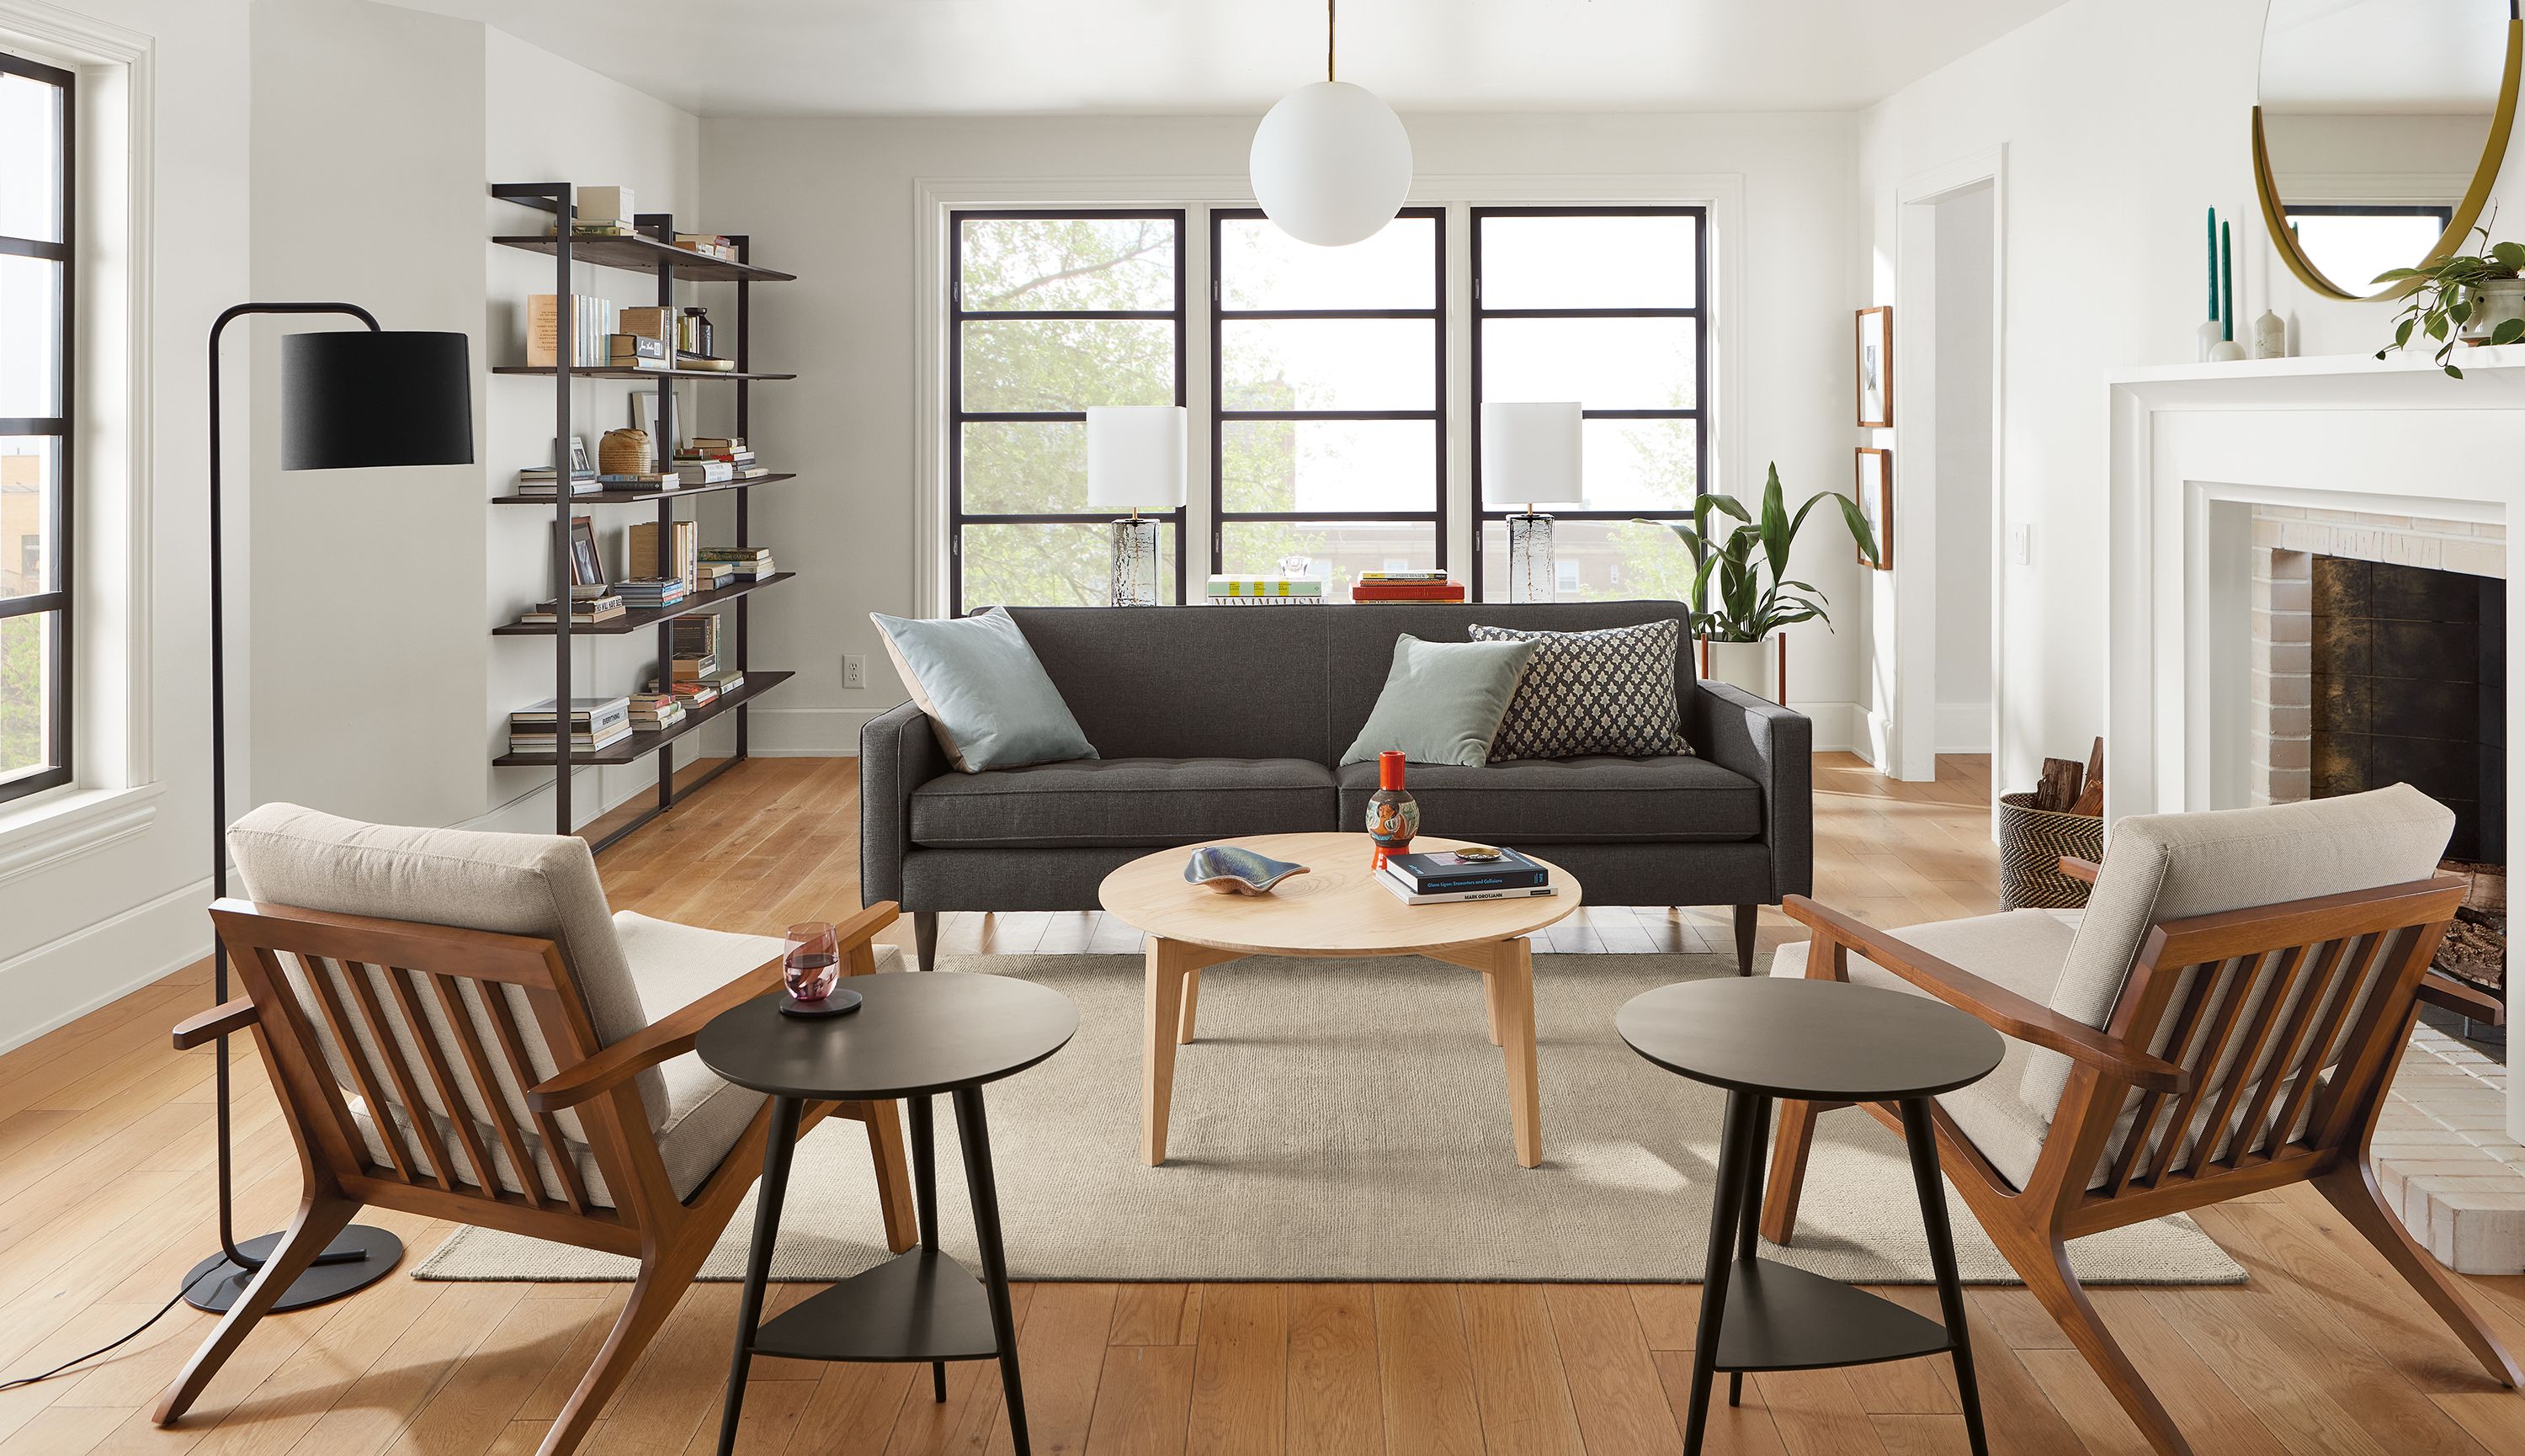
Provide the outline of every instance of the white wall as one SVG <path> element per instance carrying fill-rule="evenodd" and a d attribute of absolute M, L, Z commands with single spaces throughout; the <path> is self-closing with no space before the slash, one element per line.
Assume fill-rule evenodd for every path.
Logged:
<path fill-rule="evenodd" d="M 133 778 L 159 787 L 144 826 L 96 849 L 0 878 L 0 1049 L 20 1042 L 199 956 L 207 947 L 208 806 L 204 336 L 215 315 L 249 291 L 247 35 L 244 0 L 81 0 L 78 14 L 122 30 L 146 53 L 148 126 L 135 142 L 146 150 L 152 183 L 134 203 L 147 209 L 152 263 L 143 280 L 148 376 L 132 436 L 142 444 L 140 519 L 124 523 L 116 503 L 82 517 L 81 555 L 108 549 L 142 576 L 148 658 L 129 698 L 92 678 L 78 688 L 81 714 L 124 718 L 148 743 Z M 0 33 L 51 28 L 66 14 L 52 7 L 0 0 Z M 120 605 L 98 598 L 92 577 L 78 601 L 90 624 L 113 624 Z M 91 264 L 117 244 L 99 234 L 84 239 Z M 91 393 L 99 410 L 120 411 L 124 399 Z M 122 486 L 81 469 L 109 498 Z M 241 445 L 230 493 L 244 496 Z M 0 830 L 26 810 L 0 806 Z M 244 574 L 243 552 L 232 557 L 232 577 Z"/>
<path fill-rule="evenodd" d="M 756 714 L 758 747 L 797 753 L 852 753 L 861 722 L 902 699 L 866 613 L 918 614 L 913 562 L 921 433 L 945 428 L 920 415 L 914 368 L 919 329 L 939 327 L 939 300 L 916 298 L 916 188 L 950 185 L 1021 205 L 1069 178 L 1111 187 L 1109 201 L 1200 200 L 1243 176 L 1254 119 L 1227 116 L 960 120 L 715 119 L 703 124 L 704 200 L 714 227 L 754 232 L 763 259 L 803 278 L 763 290 L 756 315 L 767 365 L 800 370 L 802 380 L 758 391 L 754 434 L 774 466 L 799 463 L 808 478 L 760 493 L 757 530 L 802 577 L 765 598 L 755 661 L 801 674 Z M 1652 177 L 1724 173 L 1742 179 L 1742 235 L 1716 238 L 1724 267 L 1737 270 L 1745 317 L 1719 320 L 1721 345 L 1741 359 L 1741 438 L 1722 440 L 1719 488 L 1752 498 L 1773 459 L 1793 494 L 1848 486 L 1851 407 L 1847 355 L 1853 274 L 1855 117 L 1784 114 L 1754 116 L 1410 116 L 1420 201 L 1450 200 L 1450 186 L 1562 185 L 1571 175 Z M 1799 628 L 1791 648 L 1792 699 L 1816 715 L 1819 742 L 1852 742 L 1858 659 L 1856 569 L 1848 549 L 1818 529 L 1798 567 L 1847 609 L 1840 633 Z M 872 669 L 866 690 L 839 686 L 842 654 L 866 653 Z"/>
<path fill-rule="evenodd" d="M 2263 10 L 2259 0 L 2073 0 L 1898 93 L 1862 116 L 1858 186 L 1871 237 L 1870 301 L 1891 301 L 1897 270 L 1896 195 L 1905 179 L 1998 146 L 2006 149 L 2004 470 L 2005 519 L 2033 526 L 2032 563 L 2007 567 L 2001 786 L 2027 787 L 2043 755 L 2079 756 L 2103 727 L 2103 604 L 2107 372 L 2122 367 L 2191 361 L 2205 300 L 2202 213 L 2212 204 L 2235 225 L 2239 315 L 2251 321 L 2267 305 L 2294 319 L 2301 353 L 2371 352 L 2382 340 L 2383 310 L 2316 299 L 2274 263 L 2262 235 L 2251 171 L 2250 134 Z"/>
<path fill-rule="evenodd" d="M 1993 628 L 1990 534 L 1993 519 L 1992 427 L 1996 261 L 1993 225 L 1996 188 L 1982 185 L 1936 203 L 1936 522 L 1942 539 L 1935 592 L 1934 687 L 1937 707 L 1935 748 L 1940 753 L 1988 752 Z"/>

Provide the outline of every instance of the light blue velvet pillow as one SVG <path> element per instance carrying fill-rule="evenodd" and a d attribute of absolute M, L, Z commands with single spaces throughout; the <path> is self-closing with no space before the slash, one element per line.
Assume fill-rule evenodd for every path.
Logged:
<path fill-rule="evenodd" d="M 1520 678 L 1539 646 L 1535 641 L 1432 642 L 1401 634 L 1381 694 L 1360 735 L 1340 761 L 1344 764 L 1372 761 L 1383 751 L 1402 751 L 1410 763 L 1483 766 Z"/>
<path fill-rule="evenodd" d="M 1099 757 L 1010 613 L 996 607 L 964 619 L 912 620 L 871 613 L 908 692 L 927 717 L 946 754 L 965 773 Z"/>

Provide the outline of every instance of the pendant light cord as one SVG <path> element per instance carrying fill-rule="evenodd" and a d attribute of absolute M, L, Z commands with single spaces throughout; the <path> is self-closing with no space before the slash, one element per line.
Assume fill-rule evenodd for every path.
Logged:
<path fill-rule="evenodd" d="M 1335 68 L 1335 14 L 1336 0 L 1327 0 L 1327 53 L 1326 57 L 1327 82 L 1336 80 Z"/>

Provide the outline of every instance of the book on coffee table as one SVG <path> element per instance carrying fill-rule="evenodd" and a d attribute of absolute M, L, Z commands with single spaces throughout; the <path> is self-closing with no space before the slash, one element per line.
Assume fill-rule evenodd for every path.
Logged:
<path fill-rule="evenodd" d="M 1557 887 L 1547 884 L 1503 888 L 1480 888 L 1431 893 L 1418 892 L 1410 887 L 1409 881 L 1394 874 L 1390 866 L 1373 877 L 1381 885 L 1409 905 L 1418 906 L 1464 903 L 1478 901 L 1548 897 L 1558 894 Z"/>
<path fill-rule="evenodd" d="M 1387 866 L 1407 888 L 1416 894 L 1437 894 L 1475 890 L 1514 889 L 1545 885 L 1550 879 L 1546 869 L 1512 850 L 1499 849 L 1495 859 L 1485 856 L 1469 857 L 1459 850 L 1388 855 Z"/>

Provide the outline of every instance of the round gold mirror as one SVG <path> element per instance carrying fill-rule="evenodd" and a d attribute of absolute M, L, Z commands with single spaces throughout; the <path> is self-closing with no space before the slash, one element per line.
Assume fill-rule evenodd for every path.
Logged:
<path fill-rule="evenodd" d="M 2386 298 L 2405 290 L 2399 286 L 2380 290 L 2371 280 L 2387 270 L 2414 267 L 2457 250 L 2476 225 L 2502 161 L 2515 112 L 2525 36 L 2515 0 L 2269 0 L 2252 133 L 2256 178 L 2267 229 L 2291 270 L 2315 292 L 2339 299 Z"/>

